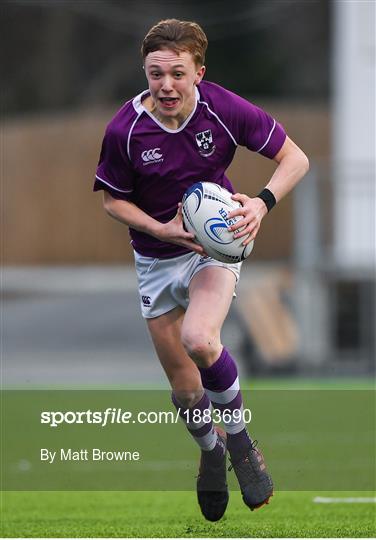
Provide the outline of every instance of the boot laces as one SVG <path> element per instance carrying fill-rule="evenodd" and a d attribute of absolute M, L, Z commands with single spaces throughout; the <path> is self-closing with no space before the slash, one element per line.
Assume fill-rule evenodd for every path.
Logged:
<path fill-rule="evenodd" d="M 255 440 L 253 441 L 252 441 L 250 446 L 246 453 L 243 457 L 238 460 L 234 462 L 231 462 L 231 464 L 228 468 L 229 473 L 236 465 L 244 460 L 245 461 L 249 460 L 248 459 L 249 450 L 250 451 L 257 451 L 257 446 L 258 442 L 259 441 Z"/>

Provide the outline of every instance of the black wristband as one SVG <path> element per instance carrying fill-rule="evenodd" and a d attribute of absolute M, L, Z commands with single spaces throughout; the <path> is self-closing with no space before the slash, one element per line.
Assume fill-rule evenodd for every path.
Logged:
<path fill-rule="evenodd" d="M 265 204 L 267 208 L 268 212 L 276 205 L 276 200 L 274 195 L 269 189 L 265 188 L 257 195 L 257 199 L 258 198 L 262 199 Z"/>

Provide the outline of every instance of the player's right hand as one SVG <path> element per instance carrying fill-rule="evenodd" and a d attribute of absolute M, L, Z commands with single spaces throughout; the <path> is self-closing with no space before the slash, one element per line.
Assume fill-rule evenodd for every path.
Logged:
<path fill-rule="evenodd" d="M 178 202 L 178 208 L 176 216 L 171 220 L 163 225 L 162 223 L 157 237 L 162 241 L 183 246 L 197 253 L 202 256 L 206 256 L 204 249 L 200 244 L 196 242 L 194 234 L 187 232 L 183 227 L 182 204 Z"/>

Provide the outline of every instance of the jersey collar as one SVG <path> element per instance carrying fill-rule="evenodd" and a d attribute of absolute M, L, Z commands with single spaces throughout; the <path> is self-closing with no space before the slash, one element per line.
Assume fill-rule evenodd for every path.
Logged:
<path fill-rule="evenodd" d="M 200 98 L 200 95 L 197 86 L 195 88 L 195 104 L 193 110 L 183 123 L 178 129 L 174 130 L 167 127 L 151 114 L 151 112 L 146 109 L 142 103 L 143 98 L 147 95 L 150 95 L 150 91 L 146 90 L 142 92 L 135 97 L 132 102 L 134 108 L 138 115 L 142 114 L 144 112 L 163 130 L 169 133 L 176 133 L 182 131 L 186 126 L 189 122 L 195 113 L 197 108 L 197 104 Z"/>

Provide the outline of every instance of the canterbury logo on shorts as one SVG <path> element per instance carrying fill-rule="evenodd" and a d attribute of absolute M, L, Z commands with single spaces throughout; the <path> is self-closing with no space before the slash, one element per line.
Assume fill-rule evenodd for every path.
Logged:
<path fill-rule="evenodd" d="M 144 161 L 144 165 L 146 165 L 150 163 L 158 163 L 162 161 L 163 161 L 163 155 L 160 151 L 160 148 L 156 148 L 152 149 L 146 150 L 141 153 L 142 160 Z"/>
<path fill-rule="evenodd" d="M 151 304 L 151 298 L 150 296 L 142 295 L 141 299 L 144 306 L 149 307 Z"/>

